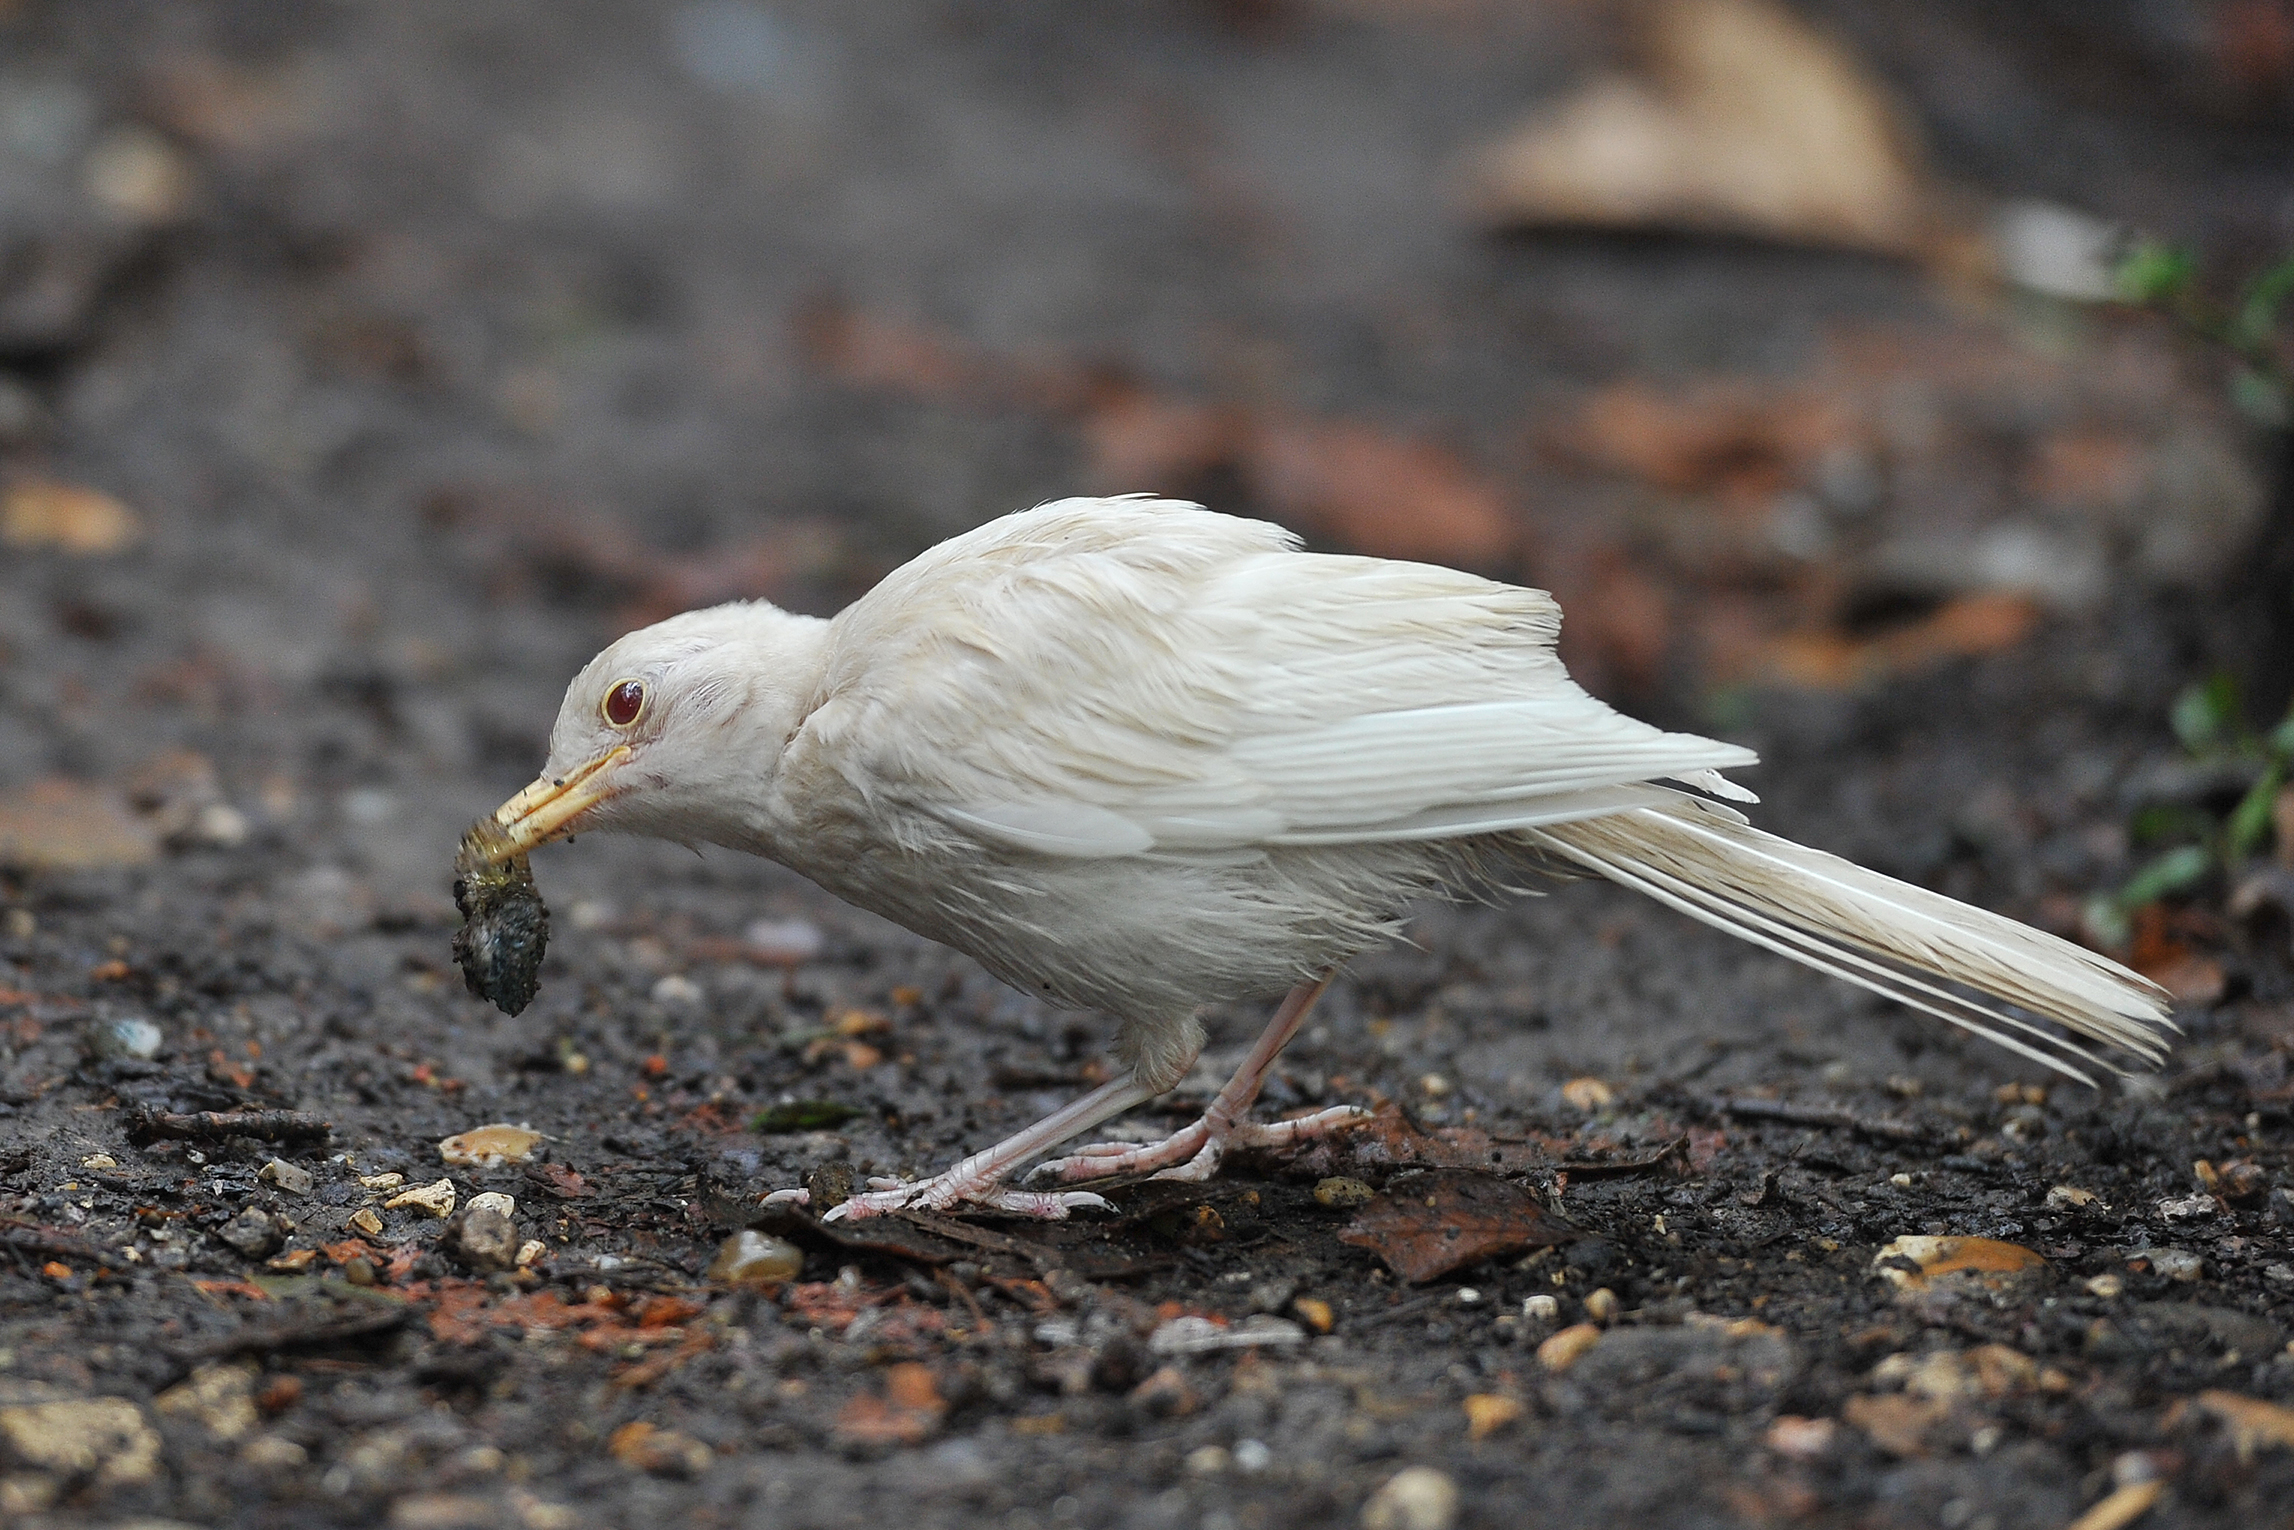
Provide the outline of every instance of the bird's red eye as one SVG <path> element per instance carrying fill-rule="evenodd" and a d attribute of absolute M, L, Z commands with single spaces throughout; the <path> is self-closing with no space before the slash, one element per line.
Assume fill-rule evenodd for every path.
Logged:
<path fill-rule="evenodd" d="M 614 685 L 608 692 L 602 705 L 603 716 L 608 723 L 617 728 L 626 728 L 635 723 L 644 710 L 646 691 L 642 683 L 635 680 L 623 680 Z"/>

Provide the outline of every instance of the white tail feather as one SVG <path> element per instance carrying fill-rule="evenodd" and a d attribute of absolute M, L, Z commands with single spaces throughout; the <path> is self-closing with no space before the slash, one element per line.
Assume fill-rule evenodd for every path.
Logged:
<path fill-rule="evenodd" d="M 2126 1071 L 2085 1044 L 2098 1041 L 2156 1064 L 2166 1052 L 2163 1032 L 2174 1030 L 2165 991 L 2119 964 L 2045 933 L 1769 834 L 1684 796 L 1674 801 L 1602 817 L 1521 831 L 1522 840 L 1649 895 L 1703 922 L 1961 1027 L 2052 1068 L 2091 1083 L 2085 1064 Z M 2054 1022 L 2074 1034 L 2067 1038 L 2026 1016 Z"/>

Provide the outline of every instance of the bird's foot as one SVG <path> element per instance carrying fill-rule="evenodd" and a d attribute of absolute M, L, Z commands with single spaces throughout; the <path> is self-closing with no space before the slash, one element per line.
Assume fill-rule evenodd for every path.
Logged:
<path fill-rule="evenodd" d="M 1148 1174 L 1159 1179 L 1197 1182 L 1210 1178 L 1229 1148 L 1281 1149 L 1368 1121 L 1372 1113 L 1356 1105 L 1334 1107 L 1293 1119 L 1264 1124 L 1242 1121 L 1219 1124 L 1208 1114 L 1160 1142 L 1149 1144 L 1101 1143 L 1087 1145 L 1064 1157 L 1037 1165 L 1028 1178 L 1073 1184 L 1120 1175 Z"/>
<path fill-rule="evenodd" d="M 870 1191 L 857 1194 L 826 1211 L 822 1221 L 861 1220 L 908 1208 L 933 1212 L 961 1205 L 1049 1220 L 1063 1220 L 1077 1207 L 1108 1209 L 1108 1203 L 1099 1195 L 1083 1191 L 1041 1192 L 1018 1190 L 992 1180 L 951 1171 L 919 1182 L 873 1177 Z M 785 1189 L 764 1196 L 762 1204 L 808 1206 L 812 1197 L 806 1189 Z"/>

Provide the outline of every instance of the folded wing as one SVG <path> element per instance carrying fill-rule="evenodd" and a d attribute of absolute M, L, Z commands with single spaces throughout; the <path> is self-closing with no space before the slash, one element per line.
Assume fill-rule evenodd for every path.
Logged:
<path fill-rule="evenodd" d="M 1616 812 L 1649 800 L 1633 784 L 1668 777 L 1743 796 L 1710 772 L 1755 763 L 1742 747 L 1656 729 L 1615 712 L 1571 682 L 1553 652 L 1560 614 L 1549 596 L 1439 567 L 1302 553 L 1280 529 L 1158 500 L 1067 501 L 993 523 L 908 566 L 841 617 L 827 702 L 810 725 L 833 732 L 869 792 L 893 795 L 1006 848 L 1058 856 L 1229 853 L 1270 847 L 1446 838 L 1511 830 Z"/>

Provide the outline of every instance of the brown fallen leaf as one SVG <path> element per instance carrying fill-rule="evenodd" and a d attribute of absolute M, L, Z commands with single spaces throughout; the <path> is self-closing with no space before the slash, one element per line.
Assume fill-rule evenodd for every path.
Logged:
<path fill-rule="evenodd" d="M 1868 430 L 1856 409 L 1833 390 L 1810 387 L 1777 388 L 1730 378 L 1664 391 L 1635 379 L 1595 391 L 1563 427 L 1545 434 L 1546 445 L 1557 455 L 1583 461 L 1677 492 L 1714 492 L 1725 500 L 1765 506 L 1779 491 L 1805 483 L 1826 453 L 1858 445 Z"/>
<path fill-rule="evenodd" d="M 2136 910 L 2132 919 L 2133 941 L 2126 960 L 2134 969 L 2168 990 L 2178 1002 L 2204 1005 L 2220 1000 L 2227 987 L 2227 977 L 2220 963 L 2186 943 L 2164 906 L 2154 903 Z"/>
<path fill-rule="evenodd" d="M 699 1475 L 713 1462 L 714 1452 L 704 1443 L 678 1431 L 661 1428 L 643 1420 L 627 1423 L 615 1430 L 608 1440 L 609 1453 L 624 1465 L 655 1475 L 685 1478 Z"/>
<path fill-rule="evenodd" d="M 79 555 L 100 555 L 121 552 L 140 539 L 144 531 L 139 517 L 123 501 L 96 489 L 38 479 L 13 483 L 0 498 L 0 545 L 23 549 L 52 548 Z"/>
<path fill-rule="evenodd" d="M 2210 1390 L 2198 1394 L 2198 1406 L 2217 1417 L 2225 1424 L 2240 1460 L 2249 1461 L 2266 1449 L 2294 1449 L 2294 1410 L 2282 1405 L 2221 1390 Z"/>
<path fill-rule="evenodd" d="M 1645 71 L 1599 79 L 1473 157 L 1465 171 L 1465 194 L 1472 212 L 1494 224 L 1647 229 L 1740 236 L 1915 256 L 1930 248 L 1944 198 L 1886 88 L 1847 50 L 1770 0 L 1671 0 L 1650 12 Z"/>
<path fill-rule="evenodd" d="M 835 1437 L 843 1444 L 875 1447 L 916 1445 L 935 1433 L 948 1408 L 938 1391 L 932 1371 L 925 1364 L 910 1362 L 892 1366 L 885 1375 L 885 1392 L 856 1394 L 840 1412 L 834 1424 Z"/>
<path fill-rule="evenodd" d="M 1534 1194 L 1519 1186 L 1489 1175 L 1459 1170 L 1433 1170 L 1397 1179 L 1382 1196 L 1365 1206 L 1339 1238 L 1343 1243 L 1369 1249 L 1408 1283 L 1421 1283 L 1489 1257 L 1567 1242 L 1578 1234 L 1557 1222 Z"/>
<path fill-rule="evenodd" d="M 1975 657 L 2015 647 L 2031 634 L 2041 618 L 2041 605 L 2034 597 L 2013 591 L 1967 594 L 1946 602 L 1923 619 L 1863 639 L 1835 630 L 1793 633 L 1755 642 L 1744 648 L 1712 644 L 1712 669 L 1720 678 L 1749 679 L 1810 689 L 1841 691 L 1873 686 L 1893 677 L 1919 672 L 1952 659 Z"/>
<path fill-rule="evenodd" d="M 1906 1394 L 1876 1396 L 1861 1394 L 1850 1397 L 1842 1408 L 1843 1420 L 1867 1435 L 1878 1448 L 1901 1459 L 1927 1454 L 1926 1432 L 1951 1412 L 1950 1402 Z"/>
<path fill-rule="evenodd" d="M 1501 492 L 1444 447 L 1357 422 L 1270 418 L 1248 431 L 1240 463 L 1255 499 L 1277 519 L 1362 552 L 1383 557 L 1491 565 L 1517 551 L 1522 533 Z"/>
<path fill-rule="evenodd" d="M 861 312 L 834 302 L 816 302 L 799 311 L 795 329 L 812 365 L 845 384 L 973 407 L 1025 407 L 1074 418 L 1084 436 L 1097 486 L 1108 492 L 1194 493 L 1207 476 L 1226 469 L 1243 479 L 1253 504 L 1244 506 L 1352 550 L 1379 556 L 1491 566 L 1520 553 L 1524 526 L 1503 489 L 1452 450 L 1435 441 L 1364 421 L 1322 418 L 1163 395 L 1133 380 L 1046 359 L 988 353 L 943 330 Z"/>
<path fill-rule="evenodd" d="M 1909 1235 L 1897 1238 L 1879 1250 L 1872 1263 L 1872 1271 L 1907 1294 L 1933 1289 L 1938 1283 L 1955 1277 L 1975 1281 L 1987 1287 L 1999 1288 L 2047 1270 L 2047 1261 L 2035 1252 L 2018 1244 L 1986 1238 L 1924 1235 Z"/>
<path fill-rule="evenodd" d="M 2066 1526 L 2066 1530 L 2123 1530 L 2145 1514 L 2161 1495 L 2166 1485 L 2164 1479 L 2155 1478 L 2117 1488 Z"/>
<path fill-rule="evenodd" d="M 491 1169 L 527 1162 L 543 1139 L 542 1134 L 525 1127 L 499 1123 L 479 1127 L 443 1140 L 437 1145 L 441 1158 L 449 1166 Z"/>
<path fill-rule="evenodd" d="M 132 813 L 111 791 L 64 778 L 48 778 L 0 795 L 0 865 L 26 870 L 79 870 L 148 863 L 158 854 L 159 836 L 150 823 Z"/>

